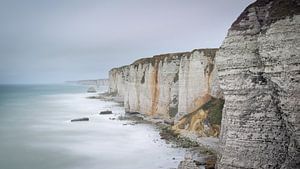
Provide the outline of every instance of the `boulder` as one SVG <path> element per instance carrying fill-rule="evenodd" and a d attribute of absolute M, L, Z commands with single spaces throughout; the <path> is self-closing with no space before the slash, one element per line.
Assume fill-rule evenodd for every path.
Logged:
<path fill-rule="evenodd" d="M 104 111 L 102 111 L 98 114 L 103 115 L 112 114 L 112 111 L 108 110 Z"/>
<path fill-rule="evenodd" d="M 84 117 L 82 118 L 72 119 L 71 122 L 75 122 L 84 121 L 89 121 L 89 118 L 88 117 Z"/>
<path fill-rule="evenodd" d="M 139 115 L 141 113 L 137 112 L 125 112 L 126 115 Z"/>
<path fill-rule="evenodd" d="M 173 126 L 174 124 L 174 120 L 165 119 L 164 121 L 164 125 L 165 124 Z"/>
<path fill-rule="evenodd" d="M 97 92 L 95 87 L 89 87 L 87 91 L 89 93 L 96 93 Z"/>

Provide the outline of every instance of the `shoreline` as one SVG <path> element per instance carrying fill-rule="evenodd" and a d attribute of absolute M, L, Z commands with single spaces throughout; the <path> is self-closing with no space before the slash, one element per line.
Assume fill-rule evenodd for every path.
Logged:
<path fill-rule="evenodd" d="M 165 140 L 167 144 L 171 144 L 176 148 L 183 148 L 187 150 L 187 152 L 185 155 L 184 160 L 179 163 L 178 169 L 184 169 L 188 168 L 191 169 L 201 168 L 211 169 L 215 168 L 215 165 L 217 161 L 217 157 L 219 153 L 218 147 L 219 139 L 212 137 L 200 137 L 190 132 L 186 131 L 180 132 L 181 133 L 176 133 L 171 129 L 172 125 L 164 120 L 159 118 L 153 118 L 149 116 L 135 112 L 136 113 L 125 112 L 125 115 L 117 117 L 118 120 L 134 121 L 130 124 L 133 125 L 144 123 L 152 124 L 156 128 L 157 128 L 162 140 Z M 109 101 L 114 102 L 119 104 L 119 106 L 124 107 L 124 100 L 121 96 L 116 96 L 112 93 L 106 93 L 98 93 L 94 96 L 87 97 L 87 99 L 98 99 L 104 101 Z"/>

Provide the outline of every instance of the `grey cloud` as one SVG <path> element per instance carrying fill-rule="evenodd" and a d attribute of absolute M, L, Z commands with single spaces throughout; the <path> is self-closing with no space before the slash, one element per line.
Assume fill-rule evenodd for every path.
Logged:
<path fill-rule="evenodd" d="M 219 47 L 230 25 L 243 9 L 254 0 L 212 0 L 208 1 L 192 0 L 183 1 L 179 0 L 109 0 L 105 1 L 95 0 L 1 0 L 0 6 L 0 83 L 49 83 L 75 79 L 106 78 L 109 68 L 131 63 L 136 59 L 162 53 L 182 51 L 188 51 L 196 48 Z"/>

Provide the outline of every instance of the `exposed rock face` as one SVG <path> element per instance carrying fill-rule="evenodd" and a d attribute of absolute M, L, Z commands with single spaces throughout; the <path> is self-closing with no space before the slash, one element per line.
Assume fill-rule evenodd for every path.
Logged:
<path fill-rule="evenodd" d="M 204 128 L 204 121 L 202 118 L 199 122 L 199 116 L 196 114 L 194 120 L 184 120 L 184 116 L 197 110 L 203 105 L 213 98 L 218 98 L 222 97 L 216 75 L 216 69 L 214 65 L 215 55 L 217 49 L 198 49 L 191 52 L 177 53 L 158 55 L 151 58 L 140 59 L 130 65 L 119 68 L 112 69 L 110 72 L 110 92 L 124 97 L 124 102 L 126 111 L 131 112 L 137 112 L 165 119 L 175 119 L 175 122 L 185 121 L 180 125 L 184 127 L 174 129 L 178 130 L 194 128 L 195 133 L 196 131 Z M 218 114 L 222 114 L 220 110 Z M 196 128 L 190 126 L 198 126 Z M 208 111 L 204 113 L 207 115 Z M 206 124 L 210 127 L 212 125 Z M 216 136 L 217 134 L 212 134 Z"/>
<path fill-rule="evenodd" d="M 199 136 L 205 137 L 212 136 L 216 137 L 219 136 L 220 132 L 220 128 L 222 116 L 221 112 L 222 112 L 224 101 L 223 99 L 218 99 L 211 97 L 210 97 L 208 102 L 207 102 L 194 111 L 190 113 L 183 116 L 172 128 L 176 132 L 180 133 L 182 129 L 183 130 L 187 130 L 193 132 Z"/>
<path fill-rule="evenodd" d="M 172 116 L 173 110 L 177 113 L 176 111 L 178 106 L 178 70 L 180 62 L 180 58 L 188 54 L 186 53 L 177 53 L 175 54 L 168 54 L 155 56 L 152 58 L 148 58 L 139 60 L 130 65 L 129 72 L 129 76 L 127 80 L 127 86 L 124 103 L 126 111 L 143 113 L 149 115 L 155 116 L 159 116 L 164 118 L 168 118 Z"/>
<path fill-rule="evenodd" d="M 124 66 L 119 68 L 115 68 L 111 70 L 110 69 L 109 76 L 109 93 L 124 97 L 125 93 L 125 89 L 126 85 L 125 83 L 128 76 L 129 70 L 128 72 L 129 66 Z"/>
<path fill-rule="evenodd" d="M 179 72 L 179 103 L 178 110 L 179 114 L 177 115 L 178 119 L 183 115 L 194 111 L 209 100 L 210 100 L 211 96 L 218 97 L 218 98 L 222 97 L 222 93 L 220 92 L 219 85 L 217 79 L 215 65 L 214 61 L 215 57 L 216 49 L 212 49 L 210 50 L 204 50 L 203 52 L 195 51 L 192 53 L 190 57 L 186 57 L 181 59 L 180 63 Z"/>
<path fill-rule="evenodd" d="M 221 139 L 221 156 L 217 168 L 224 169 L 249 168 L 300 168 L 300 104 L 300 7 L 300 0 L 259 0 L 250 5 L 233 24 L 217 55 L 216 60 L 220 85 L 224 93 L 225 101 L 223 112 Z"/>

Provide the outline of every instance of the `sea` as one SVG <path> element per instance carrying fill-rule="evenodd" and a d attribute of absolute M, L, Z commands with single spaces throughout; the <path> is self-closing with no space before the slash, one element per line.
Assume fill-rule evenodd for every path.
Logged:
<path fill-rule="evenodd" d="M 184 158 L 185 150 L 177 148 L 161 139 L 160 138 L 158 129 L 154 126 L 149 124 L 142 124 L 130 125 L 131 121 L 118 120 L 117 116 L 124 115 L 124 107 L 116 103 L 108 101 L 103 101 L 96 99 L 86 99 L 93 94 L 87 93 L 88 86 L 75 85 L 69 84 L 51 84 L 47 85 L 0 85 L 0 169 L 167 169 L 176 168 L 181 160 Z M 69 120 L 82 117 L 87 117 L 91 120 L 83 122 L 72 122 Z M 113 110 L 113 115 L 99 115 L 99 112 L 106 109 Z M 98 88 L 98 92 L 105 92 L 108 87 L 104 86 Z"/>

